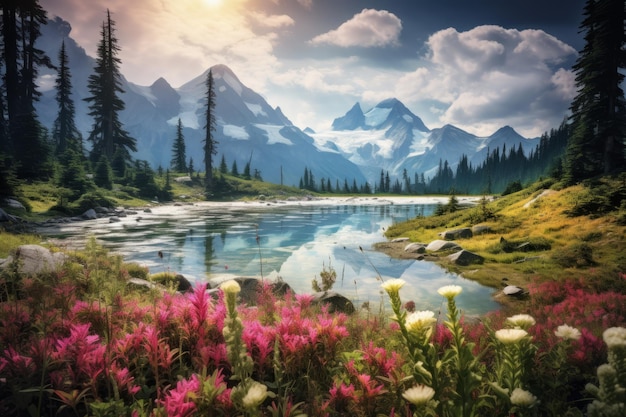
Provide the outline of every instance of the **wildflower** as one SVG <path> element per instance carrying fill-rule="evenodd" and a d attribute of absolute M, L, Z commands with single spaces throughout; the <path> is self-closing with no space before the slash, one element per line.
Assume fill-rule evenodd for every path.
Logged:
<path fill-rule="evenodd" d="M 495 332 L 496 338 L 502 343 L 506 345 L 511 344 L 515 344 L 522 340 L 528 334 L 525 330 L 519 329 L 502 329 Z"/>
<path fill-rule="evenodd" d="M 406 319 L 406 327 L 409 332 L 418 332 L 423 329 L 430 328 L 437 320 L 434 316 L 434 312 L 430 311 L 418 311 L 410 314 Z"/>
<path fill-rule="evenodd" d="M 240 286 L 237 282 L 233 280 L 229 280 L 221 284 L 220 287 L 225 293 L 230 294 L 236 294 L 240 292 L 241 291 L 241 287 Z"/>
<path fill-rule="evenodd" d="M 438 289 L 438 293 L 442 296 L 446 298 L 451 299 L 455 297 L 461 293 L 462 291 L 462 287 L 457 285 L 448 285 Z"/>
<path fill-rule="evenodd" d="M 388 294 L 397 293 L 406 283 L 407 282 L 401 279 L 391 279 L 387 281 L 385 281 L 381 286 Z"/>
<path fill-rule="evenodd" d="M 535 405 L 538 401 L 536 396 L 529 392 L 520 388 L 515 388 L 511 394 L 510 400 L 512 404 L 517 406 L 526 408 L 530 408 Z"/>
<path fill-rule="evenodd" d="M 517 314 L 506 319 L 507 323 L 508 323 L 517 328 L 521 328 L 521 329 L 525 330 L 535 325 L 536 323 L 535 319 L 531 316 L 527 314 Z"/>
<path fill-rule="evenodd" d="M 246 409 L 252 409 L 257 407 L 263 403 L 267 396 L 267 387 L 263 384 L 259 383 L 255 381 L 250 387 L 245 395 L 242 400 L 243 404 Z"/>
<path fill-rule="evenodd" d="M 434 389 L 430 387 L 423 385 L 417 385 L 413 387 L 406 390 L 402 395 L 404 399 L 413 404 L 417 406 L 427 404 L 434 397 L 435 393 Z"/>
<path fill-rule="evenodd" d="M 576 328 L 564 324 L 557 327 L 557 330 L 554 332 L 557 337 L 568 340 L 578 340 L 581 336 L 581 332 Z"/>
<path fill-rule="evenodd" d="M 603 339 L 609 349 L 620 347 L 626 347 L 626 328 L 618 327 L 613 327 L 606 329 L 603 333 Z"/>

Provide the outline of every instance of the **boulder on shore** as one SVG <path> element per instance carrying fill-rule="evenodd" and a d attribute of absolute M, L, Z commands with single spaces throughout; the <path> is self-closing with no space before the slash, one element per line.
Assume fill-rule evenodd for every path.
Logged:
<path fill-rule="evenodd" d="M 426 245 L 419 243 L 414 242 L 409 244 L 405 246 L 404 251 L 410 253 L 417 253 L 422 254 L 426 252 Z"/>
<path fill-rule="evenodd" d="M 42 273 L 54 271 L 58 269 L 67 261 L 68 257 L 66 254 L 59 252 L 52 252 L 48 249 L 39 245 L 31 244 L 29 245 L 22 245 L 17 248 L 14 253 L 5 260 L 1 266 L 5 268 L 13 262 L 18 260 L 18 272 L 21 274 L 27 274 L 36 275 Z"/>
<path fill-rule="evenodd" d="M 441 240 L 435 240 L 431 242 L 426 246 L 426 250 L 434 252 L 451 249 L 461 249 L 461 247 L 456 243 L 451 241 Z"/>
<path fill-rule="evenodd" d="M 316 304 L 322 304 L 328 307 L 328 312 L 333 313 L 341 313 L 352 314 L 355 312 L 355 308 L 353 304 L 349 299 L 342 295 L 336 292 L 332 291 L 327 291 L 323 292 L 318 292 L 314 294 L 313 303 Z"/>

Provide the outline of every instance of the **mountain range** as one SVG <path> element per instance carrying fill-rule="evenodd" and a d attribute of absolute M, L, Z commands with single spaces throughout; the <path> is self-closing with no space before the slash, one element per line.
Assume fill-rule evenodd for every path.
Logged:
<path fill-rule="evenodd" d="M 489 149 L 505 146 L 510 149 L 521 144 L 527 153 L 538 145 L 538 138 L 526 139 L 507 126 L 486 137 L 478 137 L 451 125 L 430 129 L 399 100 L 390 97 L 364 112 L 359 103 L 334 121 L 327 131 L 315 132 L 309 128 L 301 129 L 291 122 L 280 107 L 273 107 L 259 94 L 242 84 L 235 74 L 226 65 L 214 65 L 211 69 L 216 93 L 216 137 L 218 154 L 215 166 L 223 155 L 229 167 L 235 160 L 240 170 L 249 162 L 252 170 L 258 170 L 265 181 L 297 186 L 306 168 L 318 179 L 325 178 L 335 181 L 362 184 L 367 180 L 373 185 L 379 180 L 381 170 L 388 171 L 391 177 L 399 177 L 406 168 L 409 175 L 425 173 L 426 179 L 434 174 L 441 160 L 447 160 L 453 169 L 464 153 L 474 165 L 484 161 Z M 182 122 L 188 158 L 193 158 L 195 168 L 203 166 L 202 142 L 205 134 L 203 116 L 206 104 L 206 82 L 208 70 L 178 88 L 174 88 L 162 77 L 149 86 L 140 86 L 121 78 L 124 93 L 120 96 L 127 106 L 119 116 L 125 128 L 137 141 L 138 152 L 133 157 L 150 161 L 153 167 L 169 167 L 178 119 Z M 71 25 L 57 16 L 43 27 L 38 45 L 55 63 L 63 40 L 66 47 L 72 78 L 77 126 L 86 138 L 92 123 L 85 100 L 90 95 L 86 83 L 95 62 L 70 36 Z M 54 84 L 55 72 L 41 69 L 40 84 L 43 95 L 36 107 L 41 121 L 48 128 L 52 127 L 57 111 Z"/>

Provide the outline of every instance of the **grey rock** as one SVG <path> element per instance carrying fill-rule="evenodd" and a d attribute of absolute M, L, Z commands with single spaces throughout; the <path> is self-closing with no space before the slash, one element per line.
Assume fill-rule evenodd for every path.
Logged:
<path fill-rule="evenodd" d="M 485 234 L 493 232 L 492 231 L 491 227 L 486 225 L 476 225 L 472 227 L 472 231 L 474 235 L 478 235 Z"/>
<path fill-rule="evenodd" d="M 408 237 L 398 237 L 400 238 L 395 238 L 390 241 L 393 243 L 397 243 L 410 241 Z"/>
<path fill-rule="evenodd" d="M 121 221 L 121 219 L 119 217 L 115 216 L 111 216 L 109 219 L 109 223 L 116 223 Z"/>
<path fill-rule="evenodd" d="M 409 244 L 405 246 L 404 251 L 410 253 L 417 253 L 421 254 L 426 252 L 426 247 L 424 244 L 420 243 L 415 243 L 415 242 Z"/>
<path fill-rule="evenodd" d="M 442 239 L 447 240 L 452 240 L 464 238 L 469 238 L 473 237 L 472 229 L 468 228 L 462 228 L 460 229 L 448 230 L 438 234 Z"/>
<path fill-rule="evenodd" d="M 10 198 L 8 198 L 4 200 L 7 207 L 8 207 L 21 210 L 26 210 L 22 203 L 21 204 L 18 200 Z"/>
<path fill-rule="evenodd" d="M 472 264 L 480 264 L 484 262 L 484 258 L 481 256 L 466 250 L 461 250 L 457 252 L 448 256 L 447 259 L 454 263 L 458 265 L 465 266 Z"/>
<path fill-rule="evenodd" d="M 2 265 L 2 267 L 5 267 L 14 261 L 18 260 L 18 272 L 21 274 L 31 274 L 36 275 L 42 273 L 54 271 L 58 269 L 67 261 L 68 257 L 66 254 L 59 252 L 54 253 L 42 246 L 32 244 L 19 246 L 12 255 L 8 257 Z"/>
<path fill-rule="evenodd" d="M 90 209 L 86 211 L 80 216 L 84 219 L 89 220 L 94 220 L 98 218 L 96 211 L 94 209 Z"/>
<path fill-rule="evenodd" d="M 507 285 L 502 290 L 505 295 L 519 297 L 525 295 L 526 291 L 522 288 L 514 285 Z"/>
<path fill-rule="evenodd" d="M 337 312 L 342 313 L 351 314 L 355 312 L 355 308 L 353 304 L 349 299 L 342 295 L 338 293 L 331 291 L 327 291 L 323 292 L 319 292 L 314 294 L 313 303 L 318 304 L 322 304 L 328 307 L 328 311 L 332 313 L 336 313 Z"/>
<path fill-rule="evenodd" d="M 437 252 L 438 251 L 452 249 L 462 249 L 459 245 L 454 242 L 443 240 L 434 240 L 427 245 L 426 248 L 427 251 Z"/>

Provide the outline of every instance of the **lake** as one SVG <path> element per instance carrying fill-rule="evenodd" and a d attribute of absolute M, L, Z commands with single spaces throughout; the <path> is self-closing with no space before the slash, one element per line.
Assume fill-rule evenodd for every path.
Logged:
<path fill-rule="evenodd" d="M 93 236 L 105 247 L 124 256 L 125 260 L 147 266 L 152 273 L 170 271 L 182 274 L 192 282 L 217 281 L 236 276 L 247 276 L 273 280 L 282 279 L 298 293 L 312 293 L 312 279 L 319 277 L 324 268 L 336 270 L 337 279 L 333 289 L 351 299 L 358 308 L 365 302 L 377 307 L 381 301 L 389 302 L 380 285 L 382 280 L 400 278 L 408 282 L 401 291 L 402 301 L 414 301 L 418 310 L 438 310 L 445 304 L 436 289 L 449 284 L 461 285 L 464 291 L 457 299 L 458 305 L 466 314 L 477 315 L 498 309 L 498 305 L 492 298 L 493 290 L 446 271 L 433 262 L 395 259 L 372 249 L 372 244 L 385 240 L 384 230 L 392 224 L 423 215 L 431 215 L 438 200 L 423 198 L 404 199 L 338 198 L 303 202 L 201 203 L 179 206 L 154 206 L 150 211 L 124 217 L 117 223 L 109 223 L 109 218 L 58 225 L 41 231 L 45 236 L 83 242 L 85 237 Z"/>

